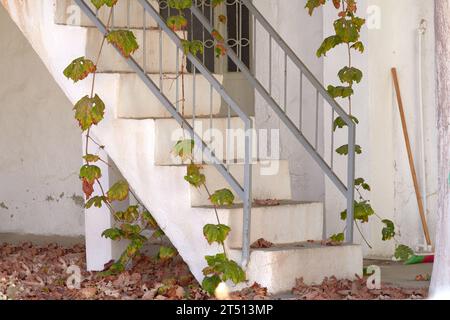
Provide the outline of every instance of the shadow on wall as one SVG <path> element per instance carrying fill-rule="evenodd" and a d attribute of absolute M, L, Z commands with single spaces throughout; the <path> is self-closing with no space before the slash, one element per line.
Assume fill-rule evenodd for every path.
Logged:
<path fill-rule="evenodd" d="M 84 202 L 78 177 L 78 171 L 81 164 L 82 144 L 80 132 L 73 119 L 72 106 L 60 89 L 23 35 L 8 15 L 5 9 L 0 4 L 0 71 L 0 135 L 0 221 L 0 233 L 68 236 L 73 237 L 84 235 L 84 215 L 83 206 Z"/>

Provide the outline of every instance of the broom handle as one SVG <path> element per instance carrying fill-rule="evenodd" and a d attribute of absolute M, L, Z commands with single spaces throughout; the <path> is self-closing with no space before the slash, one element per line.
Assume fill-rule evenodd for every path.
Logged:
<path fill-rule="evenodd" d="M 409 136 L 406 123 L 402 98 L 399 83 L 396 67 L 391 69 L 396 93 L 398 104 L 402 125 L 403 133 L 406 145 L 408 156 L 409 164 L 414 185 L 416 197 L 419 209 L 420 216 L 424 233 L 426 239 L 427 245 L 431 246 L 431 241 L 428 227 L 425 215 L 424 210 L 421 194 L 417 177 L 411 148 Z"/>

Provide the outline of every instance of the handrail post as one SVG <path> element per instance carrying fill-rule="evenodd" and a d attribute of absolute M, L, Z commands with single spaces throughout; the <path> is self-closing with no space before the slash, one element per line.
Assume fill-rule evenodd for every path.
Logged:
<path fill-rule="evenodd" d="M 250 256 L 251 219 L 252 195 L 252 145 L 253 127 L 252 120 L 247 120 L 245 123 L 245 147 L 244 180 L 244 188 L 243 211 L 243 230 L 242 253 L 242 260 L 241 265 L 245 268 L 249 262 Z"/>
<path fill-rule="evenodd" d="M 355 153 L 356 127 L 354 123 L 348 126 L 348 164 L 347 173 L 348 177 L 347 184 L 347 208 L 346 231 L 346 242 L 349 244 L 353 244 L 353 234 L 354 212 L 354 197 L 355 175 Z"/>

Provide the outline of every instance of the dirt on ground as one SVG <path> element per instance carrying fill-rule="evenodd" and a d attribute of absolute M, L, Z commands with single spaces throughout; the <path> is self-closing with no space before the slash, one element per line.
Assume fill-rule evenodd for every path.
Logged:
<path fill-rule="evenodd" d="M 202 300 L 211 299 L 202 289 L 190 272 L 187 266 L 179 256 L 169 261 L 160 261 L 154 257 L 144 256 L 135 257 L 131 269 L 117 275 L 105 275 L 100 272 L 86 272 L 85 248 L 82 244 L 67 248 L 54 244 L 46 246 L 36 246 L 30 243 L 19 245 L 4 244 L 0 246 L 0 299 L 51 300 L 125 300 L 139 299 L 150 300 L 176 300 L 187 299 Z M 426 297 L 426 290 L 410 290 L 385 286 L 378 290 L 368 290 L 364 278 L 355 281 L 331 279 L 325 279 L 321 285 L 313 286 L 306 286 L 301 279 L 297 280 L 297 284 L 285 299 L 313 300 L 326 299 L 421 299 Z M 281 299 L 278 296 L 269 296 L 266 289 L 256 284 L 239 292 L 230 293 L 230 299 L 249 300 Z"/>

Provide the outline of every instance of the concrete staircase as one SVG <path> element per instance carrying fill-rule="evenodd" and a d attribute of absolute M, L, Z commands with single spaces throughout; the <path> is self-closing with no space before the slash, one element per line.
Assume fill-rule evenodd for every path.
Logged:
<path fill-rule="evenodd" d="M 175 162 L 170 153 L 171 148 L 179 138 L 174 132 L 179 126 L 156 98 L 145 87 L 111 46 L 107 46 L 102 56 L 96 83 L 96 91 L 106 103 L 107 108 L 104 121 L 93 130 L 93 135 L 105 148 L 106 155 L 128 181 L 133 190 L 151 212 L 199 281 L 203 279 L 202 270 L 205 265 L 204 256 L 218 252 L 218 247 L 208 245 L 202 234 L 203 225 L 216 221 L 206 193 L 190 187 L 183 179 L 186 169 L 184 165 Z M 326 275 L 341 278 L 351 278 L 362 273 L 362 253 L 359 245 L 320 246 L 323 235 L 323 203 L 299 203 L 291 200 L 291 188 L 288 161 L 277 160 L 275 164 L 279 169 L 275 175 L 265 175 L 263 171 L 268 161 L 257 161 L 253 166 L 253 199 L 280 199 L 278 206 L 255 206 L 252 210 L 251 243 L 261 238 L 276 244 L 270 249 L 252 249 L 247 275 L 250 284 L 256 281 L 274 293 L 288 291 L 294 286 L 296 278 L 303 277 L 306 283 L 320 282 Z M 69 99 L 74 103 L 89 91 L 89 80 L 74 84 L 63 77 L 62 71 L 71 60 L 80 56 L 95 57 L 102 36 L 82 14 L 80 20 L 70 18 L 78 9 L 71 0 L 5 0 L 3 4 L 31 43 Z M 101 232 L 111 226 L 111 217 L 106 209 L 93 208 L 86 211 L 86 238 L 89 269 L 103 270 L 103 265 L 120 252 L 120 245 L 100 237 Z M 239 262 L 242 243 L 242 205 L 238 202 L 232 208 L 220 208 L 219 212 L 222 222 L 230 226 L 232 231 L 226 245 L 233 258 Z M 253 92 L 239 74 L 215 75 L 240 105 L 245 106 L 250 114 L 253 109 Z M 196 84 L 205 95 L 197 95 L 195 109 L 197 120 L 196 127 L 208 128 L 211 109 L 210 84 L 198 74 Z M 147 45 L 147 71 L 155 81 L 159 81 L 159 52 L 153 44 L 159 41 L 159 32 L 148 18 Z M 163 37 L 163 50 L 168 53 L 162 57 L 165 76 L 170 78 L 176 74 L 176 50 L 170 39 Z M 212 108 L 214 129 L 225 132 L 226 124 L 221 97 L 214 93 Z M 208 188 L 212 190 L 228 187 L 223 177 L 211 165 L 204 165 Z M 129 25 L 139 29 L 142 25 L 142 13 L 139 3 L 131 1 Z M 192 75 L 186 75 L 186 116 L 193 116 Z M 115 25 L 120 27 L 128 24 L 121 7 L 125 1 L 120 1 L 115 16 Z M 231 165 L 230 170 L 239 182 L 243 181 L 243 167 L 239 162 Z M 167 78 L 163 91 L 171 100 L 175 100 L 175 89 Z M 103 175 L 102 181 L 107 187 L 112 181 L 113 173 Z M 142 45 L 143 30 L 135 29 L 138 40 Z M 239 128 L 239 119 L 231 118 L 232 127 Z M 237 160 L 242 159 L 243 150 L 238 150 Z M 136 59 L 142 59 L 142 50 L 135 54 Z M 102 171 L 109 172 L 106 164 Z"/>

